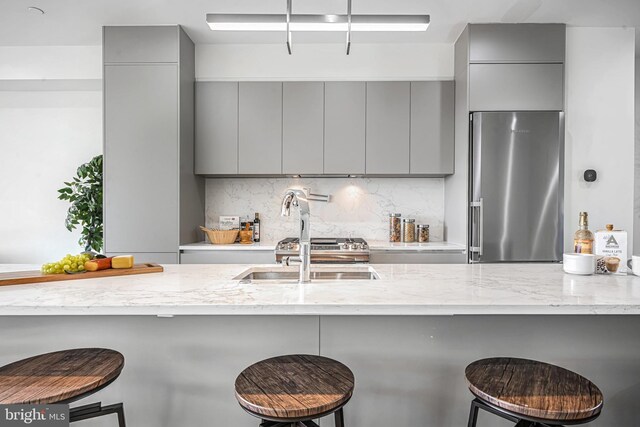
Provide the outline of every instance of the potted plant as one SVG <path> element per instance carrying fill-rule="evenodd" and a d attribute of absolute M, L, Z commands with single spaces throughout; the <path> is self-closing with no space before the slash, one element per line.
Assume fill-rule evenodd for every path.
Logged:
<path fill-rule="evenodd" d="M 69 182 L 64 182 L 65 186 L 57 191 L 59 200 L 66 200 L 71 203 L 65 221 L 65 226 L 71 232 L 79 226 L 81 227 L 81 236 L 78 242 L 88 252 L 101 252 L 103 244 L 103 155 L 98 155 L 88 162 L 81 165 L 77 168 L 76 176 Z"/>

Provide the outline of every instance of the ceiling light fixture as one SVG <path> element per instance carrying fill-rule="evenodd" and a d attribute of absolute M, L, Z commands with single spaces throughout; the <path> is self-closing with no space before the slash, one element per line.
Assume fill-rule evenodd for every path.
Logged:
<path fill-rule="evenodd" d="M 207 14 L 207 23 L 212 31 L 286 31 L 287 27 L 286 14 Z M 428 28 L 430 21 L 429 15 L 351 15 L 351 32 L 383 32 L 424 31 Z M 290 15 L 290 32 L 314 32 L 331 31 L 344 32 L 348 31 L 348 15 Z"/>
<path fill-rule="evenodd" d="M 292 15 L 292 0 L 286 0 L 286 14 L 206 14 L 206 21 L 212 31 L 279 31 L 286 32 L 286 45 L 288 53 L 292 55 L 292 32 L 300 32 L 304 31 L 315 32 L 331 31 L 346 32 L 346 54 L 349 55 L 351 50 L 351 32 L 423 31 L 427 30 L 430 23 L 430 15 L 352 15 L 352 0 L 347 0 L 347 15 Z"/>

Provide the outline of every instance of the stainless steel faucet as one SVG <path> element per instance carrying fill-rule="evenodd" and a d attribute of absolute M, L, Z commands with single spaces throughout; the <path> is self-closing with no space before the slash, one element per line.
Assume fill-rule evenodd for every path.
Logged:
<path fill-rule="evenodd" d="M 306 283 L 310 282 L 310 211 L 307 196 L 304 191 L 297 189 L 287 189 L 284 195 L 281 208 L 281 216 L 290 216 L 290 210 L 291 206 L 297 207 L 299 211 L 300 221 L 299 248 L 299 257 L 284 257 L 282 260 L 283 265 L 300 264 L 299 283 Z"/>

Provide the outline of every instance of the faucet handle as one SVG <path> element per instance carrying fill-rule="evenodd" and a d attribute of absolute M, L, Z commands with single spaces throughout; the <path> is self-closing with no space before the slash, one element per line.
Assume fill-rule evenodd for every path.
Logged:
<path fill-rule="evenodd" d="M 282 257 L 282 264 L 283 266 L 287 266 L 301 264 L 302 262 L 301 258 L 300 257 L 284 256 L 286 257 Z"/>

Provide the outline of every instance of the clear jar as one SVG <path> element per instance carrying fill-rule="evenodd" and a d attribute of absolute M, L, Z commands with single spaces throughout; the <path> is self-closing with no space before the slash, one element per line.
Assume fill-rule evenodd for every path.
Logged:
<path fill-rule="evenodd" d="M 423 243 L 428 242 L 429 240 L 429 225 L 425 224 L 418 224 L 416 228 L 417 238 L 418 242 Z"/>
<path fill-rule="evenodd" d="M 401 242 L 401 213 L 389 213 L 389 242 Z"/>
<path fill-rule="evenodd" d="M 402 242 L 408 243 L 415 242 L 415 219 L 406 218 L 402 220 Z"/>

